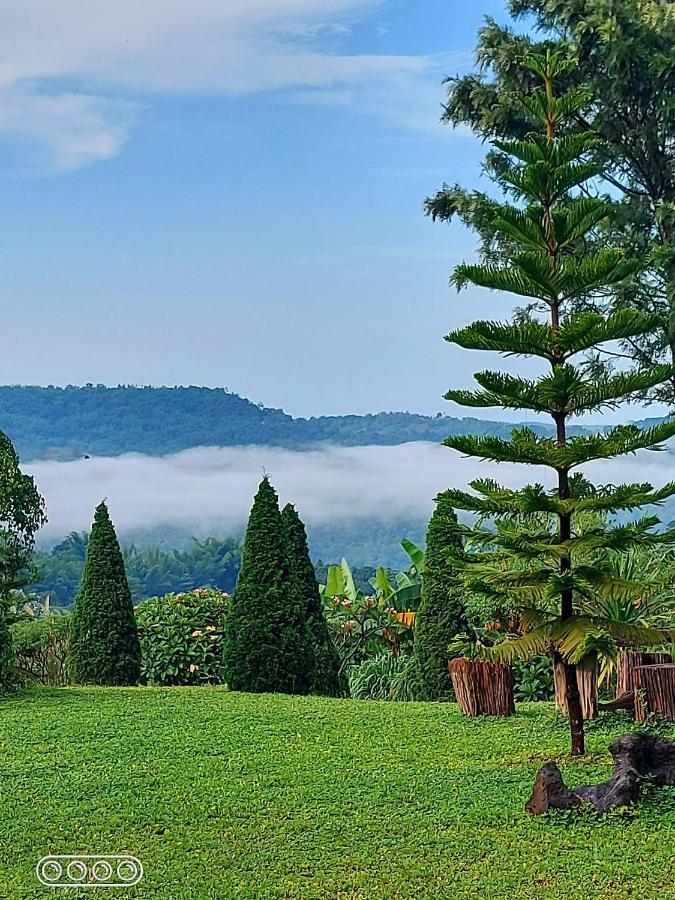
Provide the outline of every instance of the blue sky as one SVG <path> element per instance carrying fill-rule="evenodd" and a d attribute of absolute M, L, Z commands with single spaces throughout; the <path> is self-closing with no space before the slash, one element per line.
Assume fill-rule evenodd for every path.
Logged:
<path fill-rule="evenodd" d="M 0 11 L 0 26 L 7 52 L 0 70 L 0 135 L 3 237 L 0 253 L 0 285 L 4 331 L 0 378 L 3 383 L 199 384 L 225 386 L 253 399 L 301 415 L 402 409 L 462 413 L 440 399 L 447 387 L 470 384 L 470 373 L 486 362 L 445 344 L 441 335 L 465 320 L 507 314 L 505 300 L 481 293 L 455 295 L 446 283 L 454 262 L 471 255 L 473 237 L 459 228 L 430 223 L 422 214 L 422 200 L 445 181 L 477 184 L 483 150 L 473 136 L 438 125 L 444 77 L 470 68 L 476 33 L 485 15 L 506 19 L 502 1 L 424 0 L 99 0 L 24 0 Z"/>

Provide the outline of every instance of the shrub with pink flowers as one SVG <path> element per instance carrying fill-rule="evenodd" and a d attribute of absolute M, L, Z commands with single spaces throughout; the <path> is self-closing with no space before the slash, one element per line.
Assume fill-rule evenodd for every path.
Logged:
<path fill-rule="evenodd" d="M 186 593 L 170 594 L 149 599 L 135 608 L 142 653 L 142 678 L 145 683 L 162 686 L 217 684 L 224 682 L 223 659 L 224 620 L 229 596 L 217 589 L 201 588 Z"/>

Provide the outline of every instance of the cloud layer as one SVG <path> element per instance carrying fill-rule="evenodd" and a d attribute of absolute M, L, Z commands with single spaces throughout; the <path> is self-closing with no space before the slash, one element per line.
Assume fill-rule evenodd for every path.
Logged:
<path fill-rule="evenodd" d="M 314 102 L 347 103 L 366 112 L 387 115 L 413 126 L 437 119 L 438 92 L 432 106 L 429 84 L 437 85 L 446 60 L 418 56 L 340 53 L 339 42 L 349 31 L 351 19 L 382 5 L 381 0 L 133 0 L 60 0 L 24 0 L 0 8 L 0 26 L 3 36 L 3 58 L 0 64 L 0 131 L 39 145 L 51 154 L 53 166 L 66 170 L 114 154 L 127 138 L 139 95 L 192 93 L 230 95 L 286 89 L 311 90 Z M 415 116 L 401 116 L 401 102 L 383 102 L 394 90 L 401 98 L 416 97 Z"/>
<path fill-rule="evenodd" d="M 462 458 L 443 446 L 419 442 L 390 447 L 321 448 L 307 453 L 264 447 L 230 448 L 198 448 L 161 458 L 132 454 L 115 458 L 95 458 L 72 462 L 39 461 L 25 466 L 34 476 L 48 504 L 49 524 L 43 533 L 43 539 L 57 539 L 69 531 L 89 529 L 95 504 L 107 497 L 112 515 L 120 533 L 167 525 L 191 528 L 200 533 L 227 534 L 245 522 L 253 496 L 264 471 L 269 474 L 283 502 L 293 501 L 309 526 L 362 518 L 387 520 L 400 519 L 420 520 L 430 515 L 435 494 L 449 486 L 465 486 L 472 478 L 492 475 L 501 482 L 514 487 L 542 476 L 513 465 L 498 467 Z M 587 468 L 588 476 L 603 484 L 643 479 L 659 485 L 669 479 L 672 468 L 671 454 L 644 453 L 624 460 L 598 463 Z"/>

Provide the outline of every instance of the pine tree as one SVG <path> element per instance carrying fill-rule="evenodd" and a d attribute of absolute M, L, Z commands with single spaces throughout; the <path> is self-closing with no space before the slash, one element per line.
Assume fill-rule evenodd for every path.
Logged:
<path fill-rule="evenodd" d="M 305 604 L 308 627 L 311 635 L 314 655 L 314 669 L 310 689 L 312 693 L 328 696 L 342 696 L 346 691 L 339 673 L 340 662 L 324 615 L 320 592 L 313 565 L 310 558 L 305 527 L 293 505 L 287 503 L 282 512 L 285 535 L 293 573 L 301 589 Z"/>
<path fill-rule="evenodd" d="M 443 119 L 454 127 L 468 127 L 481 139 L 523 138 L 531 127 L 515 97 L 535 87 L 538 79 L 517 64 L 523 53 L 557 49 L 576 59 L 573 68 L 563 75 L 562 84 L 588 86 L 593 99 L 570 124 L 577 129 L 591 131 L 601 139 L 597 152 L 603 164 L 601 188 L 610 190 L 621 206 L 617 217 L 621 227 L 599 228 L 599 237 L 649 261 L 635 279 L 615 286 L 598 298 L 604 310 L 630 305 L 659 315 L 659 324 L 648 333 L 621 343 L 621 352 L 646 368 L 657 362 L 675 363 L 675 143 L 672 138 L 675 109 L 675 61 L 672 56 L 675 28 L 672 0 L 505 0 L 506 12 L 525 27 L 520 29 L 488 19 L 480 30 L 475 55 L 478 64 L 475 70 L 448 80 L 448 96 Z M 476 226 L 484 238 L 483 252 L 494 259 L 503 249 L 493 231 L 484 193 L 462 191 L 447 185 L 426 203 L 431 216 L 447 221 L 456 215 Z M 672 377 L 648 392 L 649 401 L 675 404 L 675 370 Z M 499 165 L 500 153 L 485 162 Z"/>
<path fill-rule="evenodd" d="M 668 421 L 646 428 L 623 424 L 596 434 L 569 434 L 571 417 L 610 408 L 642 394 L 671 376 L 672 366 L 663 365 L 611 374 L 572 359 L 606 343 L 645 334 L 656 325 L 656 318 L 634 309 L 621 309 L 604 316 L 580 304 L 636 275 L 644 261 L 625 259 L 619 249 L 601 249 L 592 239 L 597 227 L 611 217 L 612 205 L 581 189 L 598 174 L 598 142 L 594 135 L 569 131 L 569 124 L 588 102 L 588 92 L 578 87 L 557 97 L 553 86 L 570 68 L 560 55 L 549 52 L 544 56 L 526 56 L 522 66 L 535 73 L 542 83 L 521 103 L 532 129 L 522 140 L 495 141 L 495 146 L 511 163 L 494 176 L 512 202 L 495 203 L 494 228 L 512 248 L 507 260 L 478 265 L 460 264 L 452 278 L 458 288 L 471 284 L 523 297 L 530 306 L 509 322 L 477 321 L 450 334 L 447 339 L 463 348 L 536 358 L 548 368 L 540 378 L 528 379 L 499 372 L 476 373 L 480 391 L 451 390 L 446 398 L 476 408 L 497 407 L 551 415 L 556 436 L 537 435 L 531 428 L 515 428 L 510 440 L 470 436 L 449 437 L 445 444 L 471 457 L 543 467 L 552 472 L 555 487 L 533 484 L 514 491 L 486 478 L 472 482 L 473 493 L 454 489 L 447 493 L 454 507 L 479 514 L 478 525 L 458 529 L 478 550 L 456 558 L 466 589 L 493 596 L 515 598 L 521 609 L 522 637 L 499 645 L 492 653 L 506 660 L 550 651 L 564 666 L 573 755 L 584 753 L 584 733 L 575 666 L 594 647 L 615 640 L 664 640 L 660 632 L 612 622 L 597 613 L 600 599 L 613 595 L 640 598 L 645 588 L 641 582 L 617 578 L 608 565 L 609 551 L 675 540 L 674 532 L 654 533 L 659 519 L 647 515 L 627 524 L 609 523 L 587 533 L 575 527 L 576 518 L 586 510 L 612 514 L 660 503 L 675 492 L 674 482 L 658 490 L 646 483 L 593 488 L 574 470 L 586 463 L 657 447 L 675 434 L 675 422 Z M 482 523 L 497 518 L 497 530 Z"/>
<path fill-rule="evenodd" d="M 243 548 L 241 568 L 234 594 L 229 606 L 226 622 L 224 656 L 227 680 L 231 690 L 306 694 L 310 689 L 314 661 L 311 641 L 301 589 L 293 573 L 276 492 L 266 476 L 261 483 L 250 514 Z"/>
<path fill-rule="evenodd" d="M 75 599 L 71 625 L 71 633 L 68 666 L 70 678 L 74 683 L 115 686 L 137 684 L 140 675 L 141 653 L 131 596 L 119 543 L 106 505 L 103 501 L 96 509 L 87 549 L 85 565 L 79 590 Z"/>
<path fill-rule="evenodd" d="M 462 543 L 457 528 L 457 518 L 450 498 L 445 492 L 436 497 L 436 507 L 429 523 L 426 542 L 426 554 L 422 585 L 421 603 L 416 617 L 414 642 L 416 698 L 422 700 L 446 700 L 453 696 L 452 684 L 448 668 L 448 646 L 456 635 L 466 629 L 466 617 L 461 595 L 456 583 L 456 575 L 449 559 L 449 554 L 461 552 Z"/>

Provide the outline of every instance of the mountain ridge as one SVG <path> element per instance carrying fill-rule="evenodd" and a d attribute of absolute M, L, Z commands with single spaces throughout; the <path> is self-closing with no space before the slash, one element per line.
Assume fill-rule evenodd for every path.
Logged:
<path fill-rule="evenodd" d="M 393 445 L 416 441 L 440 442 L 449 435 L 458 433 L 487 434 L 507 438 L 516 424 L 440 415 L 430 416 L 407 412 L 382 412 L 373 414 L 295 418 L 281 410 L 257 404 L 223 388 L 189 387 L 160 387 L 121 385 L 116 387 L 88 384 L 83 386 L 47 387 L 12 385 L 0 386 L 0 429 L 10 436 L 23 461 L 43 459 L 70 460 L 88 456 L 115 456 L 132 452 L 161 456 L 200 446 L 244 446 L 253 444 L 298 449 L 329 443 L 340 446 Z M 552 433 L 552 429 L 542 423 L 523 423 L 543 434 Z"/>

